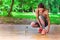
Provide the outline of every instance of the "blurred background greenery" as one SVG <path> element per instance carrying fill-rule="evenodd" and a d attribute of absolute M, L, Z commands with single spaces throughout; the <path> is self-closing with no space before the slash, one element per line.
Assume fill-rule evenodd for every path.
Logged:
<path fill-rule="evenodd" d="M 49 8 L 49 15 L 51 23 L 52 24 L 60 24 L 60 0 L 0 0 L 0 19 L 1 17 L 5 18 L 7 17 L 16 18 L 17 21 L 17 18 L 22 19 L 32 19 L 30 20 L 35 19 L 36 19 L 35 12 L 36 9 L 39 3 L 43 3 L 48 10 Z M 7 20 L 8 19 L 6 19 L 6 20 Z"/>

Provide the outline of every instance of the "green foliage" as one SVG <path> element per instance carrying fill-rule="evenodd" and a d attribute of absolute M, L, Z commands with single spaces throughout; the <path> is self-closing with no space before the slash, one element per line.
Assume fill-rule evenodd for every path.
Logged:
<path fill-rule="evenodd" d="M 38 4 L 42 2 L 46 7 L 46 8 L 50 10 L 50 12 L 55 13 L 56 13 L 60 12 L 59 9 L 60 11 L 60 0 L 14 0 L 14 4 L 13 9 L 12 11 L 17 12 L 24 12 L 22 11 L 27 12 L 25 11 L 30 12 L 31 12 L 35 10 L 37 8 Z M 8 12 L 11 4 L 11 0 L 0 0 L 0 10 L 5 11 L 7 11 Z"/>
<path fill-rule="evenodd" d="M 4 0 L 1 0 L 2 5 L 0 5 L 0 10 L 5 11 L 7 11 L 7 13 L 10 7 L 11 0 L 6 0 L 8 1 Z"/>
<path fill-rule="evenodd" d="M 21 13 L 17 12 L 16 14 L 16 12 L 12 12 L 12 14 L 11 14 L 13 18 L 17 18 L 24 19 L 35 19 L 36 21 L 36 17 L 33 13 L 29 12 L 31 13 Z M 51 14 L 49 15 L 51 23 L 52 24 L 60 24 L 60 15 L 58 14 Z"/>

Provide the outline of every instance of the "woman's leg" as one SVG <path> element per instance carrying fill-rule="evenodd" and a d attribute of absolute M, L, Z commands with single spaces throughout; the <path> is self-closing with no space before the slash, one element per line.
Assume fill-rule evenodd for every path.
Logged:
<path fill-rule="evenodd" d="M 46 19 L 42 16 L 40 16 L 39 19 L 40 19 L 40 23 L 43 29 L 45 29 L 45 20 L 43 19 Z"/>
<path fill-rule="evenodd" d="M 31 26 L 35 28 L 39 27 L 38 22 L 31 22 Z"/>
<path fill-rule="evenodd" d="M 41 26 L 42 26 L 42 30 L 41 34 L 46 34 L 45 26 L 47 25 L 45 25 L 46 19 L 42 16 L 38 17 L 40 18 Z"/>

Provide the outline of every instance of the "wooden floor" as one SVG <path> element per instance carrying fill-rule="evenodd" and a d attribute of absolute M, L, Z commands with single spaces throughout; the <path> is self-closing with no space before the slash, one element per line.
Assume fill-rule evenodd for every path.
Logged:
<path fill-rule="evenodd" d="M 33 28 L 29 25 L 12 25 L 8 24 L 10 25 L 6 24 L 0 24 L 0 40 L 60 40 L 60 25 L 51 25 L 50 30 L 50 32 L 49 33 L 45 35 L 40 35 L 42 34 L 38 33 L 38 28 Z"/>

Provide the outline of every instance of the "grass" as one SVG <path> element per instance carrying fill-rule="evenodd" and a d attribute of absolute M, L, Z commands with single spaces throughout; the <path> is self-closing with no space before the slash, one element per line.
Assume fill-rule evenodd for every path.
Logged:
<path fill-rule="evenodd" d="M 12 12 L 11 15 L 11 17 L 15 18 L 26 19 L 36 19 L 36 18 L 35 14 L 30 12 L 26 13 L 14 12 Z M 49 15 L 51 23 L 52 24 L 60 24 L 60 14 L 51 14 Z M 6 16 L 7 14 L 5 11 L 4 14 L 0 14 L 0 16 Z"/>

